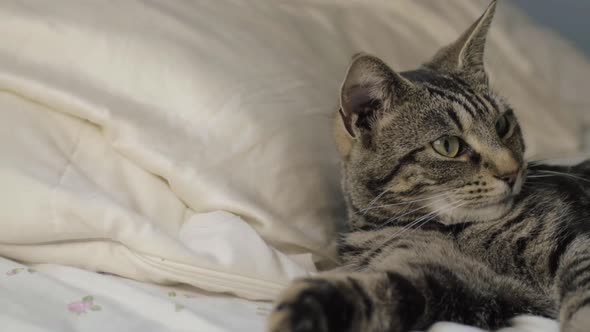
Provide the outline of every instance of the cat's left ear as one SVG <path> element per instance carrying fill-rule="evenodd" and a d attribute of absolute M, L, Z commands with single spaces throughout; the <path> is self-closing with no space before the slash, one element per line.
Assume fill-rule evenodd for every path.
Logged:
<path fill-rule="evenodd" d="M 484 64 L 484 55 L 486 40 L 495 12 L 497 0 L 493 0 L 481 17 L 471 25 L 469 29 L 462 34 L 460 38 L 453 43 L 443 48 L 436 54 L 431 62 L 425 66 L 438 70 L 453 72 L 461 72 L 476 80 L 478 83 L 487 84 L 487 76 Z"/>

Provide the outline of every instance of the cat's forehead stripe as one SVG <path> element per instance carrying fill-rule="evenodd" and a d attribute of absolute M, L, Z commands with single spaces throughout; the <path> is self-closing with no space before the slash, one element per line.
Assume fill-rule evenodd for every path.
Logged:
<path fill-rule="evenodd" d="M 424 68 L 416 70 L 402 73 L 402 75 L 419 86 L 423 87 L 430 95 L 447 100 L 457 105 L 469 115 L 474 120 L 483 117 L 495 116 L 496 114 L 501 113 L 501 101 L 494 95 L 487 91 L 483 92 L 476 91 L 476 89 L 461 77 L 457 75 L 449 74 L 444 74 Z"/>
<path fill-rule="evenodd" d="M 453 102 L 460 105 L 465 111 L 469 113 L 469 114 L 473 119 L 475 116 L 475 109 L 474 105 L 464 98 L 460 98 L 458 95 L 452 94 L 448 91 L 432 86 L 428 84 L 424 84 L 427 90 L 431 95 L 438 96 L 442 98 Z"/>
<path fill-rule="evenodd" d="M 454 123 L 460 131 L 464 131 L 464 127 L 459 118 L 459 117 L 453 108 L 448 108 L 446 111 L 449 116 L 449 117 Z"/>
<path fill-rule="evenodd" d="M 476 93 L 471 86 L 459 77 L 453 76 L 449 79 L 455 86 L 453 90 L 453 88 L 449 89 L 450 93 L 454 93 L 461 96 L 467 100 L 471 105 L 480 115 L 484 115 L 485 112 L 489 113 L 490 109 L 487 107 L 486 103 L 480 95 L 481 94 Z"/>
<path fill-rule="evenodd" d="M 471 93 L 470 91 L 458 91 L 446 90 L 428 83 L 422 83 L 422 85 L 431 95 L 448 101 L 454 104 L 456 108 L 463 111 L 471 120 L 475 120 L 487 117 L 495 117 L 501 111 L 499 102 L 491 95 Z"/>

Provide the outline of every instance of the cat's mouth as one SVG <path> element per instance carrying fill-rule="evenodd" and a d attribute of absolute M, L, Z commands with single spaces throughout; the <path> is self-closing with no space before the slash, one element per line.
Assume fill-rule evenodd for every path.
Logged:
<path fill-rule="evenodd" d="M 516 180 L 514 184 L 507 186 L 505 190 L 500 194 L 496 195 L 472 202 L 471 204 L 466 204 L 466 207 L 473 209 L 488 208 L 493 208 L 506 209 L 511 208 L 514 202 L 516 196 L 520 193 L 524 176 L 522 170 L 518 175 Z"/>

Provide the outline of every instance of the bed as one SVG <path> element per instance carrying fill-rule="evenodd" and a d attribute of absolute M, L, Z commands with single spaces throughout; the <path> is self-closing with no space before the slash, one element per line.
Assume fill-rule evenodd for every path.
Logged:
<path fill-rule="evenodd" d="M 58 1 L 12 0 L 0 2 L 0 35 L 8 37 L 0 44 L 0 257 L 0 326 L 16 331 L 262 331 L 272 300 L 293 278 L 315 274 L 318 268 L 334 267 L 336 234 L 344 219 L 339 182 L 337 154 L 331 140 L 331 115 L 336 108 L 339 85 L 351 55 L 361 50 L 382 56 L 398 70 L 414 67 L 467 26 L 485 6 L 485 1 L 418 2 L 309 0 L 125 1 Z M 489 45 L 493 84 L 508 95 L 524 125 L 531 158 L 578 155 L 581 151 L 587 98 L 580 83 L 590 72 L 590 66 L 578 52 L 550 33 L 532 25 L 521 13 L 502 3 Z M 556 331 L 556 322 L 533 317 L 517 318 L 515 331 Z M 460 326 L 440 323 L 432 331 L 460 331 Z M 562 79 L 550 79 L 558 67 Z"/>
<path fill-rule="evenodd" d="M 247 332 L 264 330 L 265 319 L 273 306 L 268 302 L 250 301 L 226 295 L 208 293 L 188 287 L 155 285 L 150 283 L 143 283 L 107 274 L 101 274 L 62 265 L 46 264 L 27 266 L 0 258 L 1 284 L 0 292 L 1 321 L 4 331 L 34 332 L 57 331 L 67 332 L 76 331 L 125 331 L 130 332 L 173 331 Z M 558 331 L 557 324 L 550 320 L 533 317 L 521 317 L 516 320 L 517 329 L 505 329 L 501 332 L 519 332 Z M 449 324 L 441 323 L 429 330 L 433 332 L 476 332 L 481 330 Z"/>

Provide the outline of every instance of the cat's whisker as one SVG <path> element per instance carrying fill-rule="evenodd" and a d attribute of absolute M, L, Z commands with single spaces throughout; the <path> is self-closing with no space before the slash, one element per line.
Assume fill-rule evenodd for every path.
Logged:
<path fill-rule="evenodd" d="M 527 165 L 530 167 L 534 167 L 539 166 L 544 164 L 548 161 L 555 161 L 559 159 L 553 158 L 544 158 L 546 159 L 531 160 L 527 161 Z"/>
<path fill-rule="evenodd" d="M 371 207 L 373 205 L 390 190 L 386 189 L 385 189 L 370 202 L 366 208 L 360 210 L 359 212 L 364 212 L 363 215 L 366 215 L 367 212 Z"/>
<path fill-rule="evenodd" d="M 431 220 L 442 212 L 449 208 L 453 208 L 453 206 L 457 203 L 462 203 L 467 204 L 465 201 L 465 203 L 461 201 L 457 201 L 444 206 L 437 209 L 431 212 L 427 213 L 427 214 L 416 219 L 416 220 L 405 226 L 399 231 L 397 232 L 401 234 L 397 234 L 395 233 L 394 232 L 393 237 L 399 237 L 399 235 L 403 234 L 406 230 L 410 229 L 417 224 L 430 217 L 433 217 L 428 220 Z M 439 203 L 437 202 L 432 202 L 435 203 Z"/>
<path fill-rule="evenodd" d="M 578 180 L 586 182 L 590 182 L 590 180 L 583 178 L 575 174 L 559 172 L 555 171 L 545 170 L 538 170 L 537 172 L 544 174 L 548 174 L 546 175 L 549 176 L 553 175 L 567 177 Z M 538 175 L 532 175 L 538 177 L 542 175 L 536 176 Z"/>
<path fill-rule="evenodd" d="M 469 203 L 467 202 L 459 202 L 460 204 L 453 206 L 447 206 L 446 209 L 438 211 L 435 213 L 431 213 L 429 218 L 423 220 L 422 219 L 420 224 L 412 229 L 410 231 L 414 231 L 420 228 L 430 221 L 437 217 L 441 212 L 449 212 L 460 207 L 465 205 Z"/>
<path fill-rule="evenodd" d="M 539 159 L 527 160 L 528 165 L 534 167 L 543 165 L 547 163 L 548 162 L 560 162 L 567 158 L 572 157 L 564 153 L 561 157 L 557 156 L 556 156 L 552 158 L 545 158 Z"/>
<path fill-rule="evenodd" d="M 419 218 L 409 223 L 411 224 L 406 225 L 403 227 L 397 232 L 393 234 L 392 235 L 389 239 L 397 237 L 405 232 L 405 230 L 410 229 L 421 221 L 421 218 Z"/>
<path fill-rule="evenodd" d="M 453 203 L 452 203 L 442 207 L 427 214 L 417 219 L 416 222 L 420 223 L 420 225 L 413 229 L 417 229 L 421 227 L 429 221 L 430 221 L 440 215 L 440 213 L 445 212 L 451 211 L 469 203 L 469 202 L 458 201 Z M 411 229 L 411 227 L 409 227 L 405 229 Z"/>
<path fill-rule="evenodd" d="M 428 222 L 435 218 L 442 212 L 450 211 L 468 203 L 461 201 L 457 201 L 452 203 L 448 204 L 425 215 L 417 219 L 411 223 L 405 226 L 396 232 L 395 232 L 389 236 L 383 241 L 378 245 L 374 246 L 374 249 L 370 250 L 366 255 L 370 255 L 387 243 L 394 239 L 398 238 L 402 235 L 409 231 L 418 229 Z M 360 269 L 360 266 L 357 267 Z M 413 227 L 417 225 L 417 227 Z"/>
<path fill-rule="evenodd" d="M 523 183 L 522 187 L 525 188 L 534 188 L 534 186 L 553 186 L 557 185 L 555 183 L 538 181 L 528 181 L 525 183 Z"/>
<path fill-rule="evenodd" d="M 437 204 L 440 203 L 441 199 L 439 199 L 415 209 L 412 209 L 412 210 L 397 216 L 392 217 L 382 224 L 377 227 L 379 228 L 383 228 L 395 221 L 397 221 L 404 217 L 409 215 L 412 213 L 419 211 Z"/>
<path fill-rule="evenodd" d="M 360 210 L 360 212 L 365 212 L 365 215 L 367 211 L 382 208 L 395 206 L 399 206 L 413 204 L 413 203 L 425 201 L 430 200 L 436 198 L 444 197 L 452 195 L 452 194 L 456 191 L 452 190 L 450 191 L 446 191 L 439 195 L 435 195 L 423 198 L 413 200 L 409 201 L 382 205 L 378 206 L 368 207 L 364 209 Z"/>

